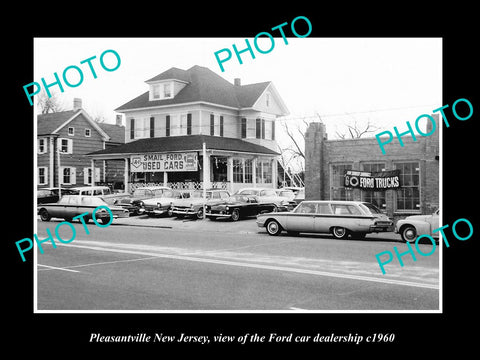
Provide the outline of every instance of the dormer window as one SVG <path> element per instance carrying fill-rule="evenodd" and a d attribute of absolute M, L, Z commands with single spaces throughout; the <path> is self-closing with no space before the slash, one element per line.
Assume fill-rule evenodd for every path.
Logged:
<path fill-rule="evenodd" d="M 164 82 L 166 83 L 162 83 L 152 84 L 151 87 L 150 96 L 150 100 L 159 100 L 173 98 L 172 86 L 172 82 Z"/>

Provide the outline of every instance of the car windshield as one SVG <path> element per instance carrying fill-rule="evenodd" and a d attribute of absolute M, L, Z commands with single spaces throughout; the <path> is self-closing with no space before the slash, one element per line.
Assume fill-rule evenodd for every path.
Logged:
<path fill-rule="evenodd" d="M 191 198 L 203 198 L 203 191 L 195 191 L 191 194 Z M 211 192 L 206 192 L 206 198 L 209 199 L 211 198 L 212 194 Z"/>
<path fill-rule="evenodd" d="M 230 203 L 241 202 L 248 202 L 248 196 L 237 194 L 232 196 L 228 199 L 229 204 Z"/>
<path fill-rule="evenodd" d="M 164 190 L 160 197 L 163 198 L 174 198 L 175 196 L 175 192 L 171 190 Z"/>
<path fill-rule="evenodd" d="M 262 191 L 260 195 L 263 196 L 277 196 L 276 192 L 273 190 L 265 190 L 263 191 Z"/>
<path fill-rule="evenodd" d="M 258 191 L 256 190 L 252 190 L 248 189 L 250 190 L 243 190 L 239 192 L 239 194 L 244 195 L 257 195 Z"/>
<path fill-rule="evenodd" d="M 156 197 L 158 197 L 162 195 L 164 191 L 167 191 L 164 189 L 155 189 L 153 192 L 153 196 Z"/>
<path fill-rule="evenodd" d="M 360 204 L 362 208 L 363 209 L 370 213 L 375 214 L 380 214 L 382 213 L 380 209 L 374 205 L 370 203 L 363 203 L 361 204 Z"/>
<path fill-rule="evenodd" d="M 302 202 L 295 208 L 294 212 L 297 213 L 301 213 L 305 214 L 312 213 L 312 214 L 316 212 L 316 203 Z"/>

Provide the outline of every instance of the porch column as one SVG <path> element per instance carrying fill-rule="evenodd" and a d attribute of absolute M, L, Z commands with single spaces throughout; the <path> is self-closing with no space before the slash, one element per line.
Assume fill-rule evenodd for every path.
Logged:
<path fill-rule="evenodd" d="M 128 158 L 124 158 L 125 163 L 124 170 L 124 192 L 129 192 L 129 186 L 128 182 L 129 178 L 128 169 Z"/>
<path fill-rule="evenodd" d="M 91 186 L 94 187 L 95 185 L 95 172 L 94 161 L 95 161 L 92 157 L 91 162 Z"/>
<path fill-rule="evenodd" d="M 54 156 L 55 152 L 54 147 L 54 137 L 52 136 L 50 137 L 49 138 L 49 172 L 48 176 L 49 182 L 49 186 L 53 188 L 55 186 L 54 183 L 55 183 L 54 172 L 55 168 L 54 167 Z"/>
<path fill-rule="evenodd" d="M 227 180 L 229 183 L 229 189 L 228 189 L 230 193 L 233 193 L 233 157 L 229 156 L 231 157 L 227 157 Z"/>
<path fill-rule="evenodd" d="M 163 176 L 163 186 L 167 186 L 168 180 L 168 172 L 164 171 Z"/>
<path fill-rule="evenodd" d="M 272 166 L 272 184 L 274 189 L 277 189 L 278 185 L 278 178 L 277 180 L 278 172 L 278 167 L 277 158 L 273 158 L 271 162 Z"/>
<path fill-rule="evenodd" d="M 254 157 L 252 163 L 252 179 L 253 187 L 256 187 L 256 176 L 257 160 L 258 160 L 257 157 Z"/>

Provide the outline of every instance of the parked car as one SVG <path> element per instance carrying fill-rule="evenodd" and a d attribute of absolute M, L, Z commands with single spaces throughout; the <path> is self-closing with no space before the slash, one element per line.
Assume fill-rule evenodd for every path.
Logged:
<path fill-rule="evenodd" d="M 168 187 L 164 186 L 146 186 L 135 189 L 132 195 L 127 197 L 120 198 L 115 200 L 114 205 L 120 206 L 128 210 L 131 215 L 139 215 L 145 213 L 144 204 L 144 200 L 159 197 L 161 196 L 163 192 L 172 190 Z"/>
<path fill-rule="evenodd" d="M 68 188 L 61 188 L 59 192 L 59 188 L 42 188 L 37 190 L 37 204 L 39 204 L 56 202 L 60 199 L 59 193 L 61 193 L 61 196 L 72 194 L 76 193 L 75 192 Z"/>
<path fill-rule="evenodd" d="M 428 215 L 417 215 L 409 216 L 403 219 L 397 221 L 395 228 L 395 232 L 400 234 L 403 240 L 403 241 L 413 243 L 416 241 L 417 237 L 421 235 L 426 234 L 438 239 L 439 235 L 439 231 L 434 233 L 431 231 L 439 228 L 439 209 L 432 214 Z"/>
<path fill-rule="evenodd" d="M 352 201 L 303 201 L 291 212 L 286 212 L 262 214 L 257 215 L 257 226 L 266 228 L 268 234 L 273 235 L 279 235 L 284 229 L 288 234 L 297 235 L 302 232 L 309 233 L 331 233 L 336 239 L 345 239 L 350 235 L 355 238 L 359 239 L 364 238 L 367 233 L 376 232 L 389 231 L 393 230 L 393 222 L 375 206 L 369 203 Z"/>
<path fill-rule="evenodd" d="M 107 204 L 112 205 L 114 204 L 116 200 L 126 197 L 132 196 L 127 192 L 122 193 L 118 192 L 114 193 L 108 186 L 84 186 L 82 187 L 76 187 L 70 188 L 76 194 L 82 196 L 97 196 L 102 198 Z"/>
<path fill-rule="evenodd" d="M 199 219 L 203 219 L 203 207 L 204 203 L 203 194 L 203 190 L 194 190 L 190 195 L 190 197 L 183 199 L 178 200 L 173 202 L 172 207 L 172 212 L 176 217 L 193 216 Z M 211 205 L 219 203 L 225 203 L 230 196 L 229 192 L 225 190 L 212 189 L 206 191 L 206 200 L 205 205 Z"/>
<path fill-rule="evenodd" d="M 38 206 L 38 213 L 42 221 L 49 221 L 52 217 L 57 218 L 62 218 L 67 221 L 71 222 L 74 217 L 86 212 L 90 214 L 84 217 L 85 220 L 92 218 L 93 210 L 99 206 L 107 206 L 113 214 L 113 218 L 129 217 L 129 212 L 121 207 L 111 206 L 109 205 L 99 197 L 91 196 L 69 195 L 65 195 L 57 203 L 49 203 Z M 105 209 L 101 209 L 96 212 L 96 219 L 101 221 L 105 224 L 110 221 L 110 214 Z"/>
<path fill-rule="evenodd" d="M 287 197 L 282 196 L 278 195 L 275 189 L 267 188 L 242 188 L 237 191 L 236 194 L 251 196 L 256 196 L 259 203 L 262 204 L 268 204 L 272 203 L 276 205 L 277 208 L 276 211 L 287 211 L 292 210 L 296 206 L 295 202 Z"/>
<path fill-rule="evenodd" d="M 303 187 L 285 187 L 279 190 L 291 190 L 294 194 L 294 199 L 293 199 L 298 205 L 300 202 L 305 200 L 305 188 Z"/>
<path fill-rule="evenodd" d="M 174 201 L 185 198 L 184 194 L 177 190 L 173 190 L 169 189 L 167 190 L 163 190 L 160 196 L 143 200 L 143 208 L 146 214 L 150 216 L 163 215 L 173 216 L 173 211 L 172 206 Z"/>
<path fill-rule="evenodd" d="M 225 204 L 209 205 L 206 206 L 206 216 L 211 220 L 215 220 L 218 218 L 229 218 L 235 221 L 250 216 L 254 216 L 260 213 L 271 212 L 276 209 L 276 205 L 272 203 L 266 203 L 260 204 L 255 196 L 250 196 L 237 194 L 230 197 Z"/>

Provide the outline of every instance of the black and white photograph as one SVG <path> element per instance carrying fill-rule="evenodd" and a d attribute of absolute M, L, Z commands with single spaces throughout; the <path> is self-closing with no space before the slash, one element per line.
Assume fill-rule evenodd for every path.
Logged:
<path fill-rule="evenodd" d="M 126 345 L 164 350 L 172 346 L 200 349 L 301 346 L 359 349 L 374 353 L 379 349 L 402 349 L 415 339 L 429 342 L 446 329 L 459 327 L 457 311 L 464 317 L 472 302 L 477 215 L 469 208 L 475 201 L 474 125 L 479 103 L 470 83 L 471 48 L 461 47 L 457 36 L 433 27 L 416 32 L 334 31 L 314 12 L 287 11 L 253 18 L 251 24 L 225 19 L 213 30 L 192 24 L 175 34 L 175 21 L 152 27 L 155 31 L 126 31 L 123 20 L 107 32 L 35 31 L 21 42 L 24 56 L 16 66 L 29 68 L 15 80 L 15 106 L 24 111 L 12 121 L 10 135 L 25 133 L 6 153 L 11 197 L 22 184 L 23 194 L 9 202 L 14 205 L 8 216 L 17 218 L 14 226 L 8 226 L 8 256 L 15 266 L 15 298 L 21 314 L 37 333 L 42 326 L 73 335 L 68 341 L 86 347 Z"/>

